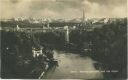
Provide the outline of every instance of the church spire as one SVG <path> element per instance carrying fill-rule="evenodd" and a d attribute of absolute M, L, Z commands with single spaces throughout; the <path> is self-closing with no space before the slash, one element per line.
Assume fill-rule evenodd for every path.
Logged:
<path fill-rule="evenodd" d="M 86 21 L 85 20 L 85 9 L 83 9 L 83 15 L 82 22 Z"/>

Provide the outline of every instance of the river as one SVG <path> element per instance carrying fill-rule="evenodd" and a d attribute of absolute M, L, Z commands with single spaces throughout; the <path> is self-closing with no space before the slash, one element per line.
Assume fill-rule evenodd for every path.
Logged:
<path fill-rule="evenodd" d="M 42 78 L 49 79 L 101 79 L 103 78 L 103 74 L 100 71 L 96 70 L 93 64 L 94 63 L 96 62 L 89 57 L 81 57 L 80 55 L 71 53 L 67 53 L 62 51 L 54 51 L 54 56 L 57 60 L 58 58 L 59 66 L 55 68 L 53 68 L 47 72 L 45 76 Z"/>

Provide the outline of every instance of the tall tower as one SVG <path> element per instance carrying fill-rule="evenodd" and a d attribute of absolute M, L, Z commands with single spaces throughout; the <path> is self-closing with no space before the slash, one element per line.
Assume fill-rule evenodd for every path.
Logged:
<path fill-rule="evenodd" d="M 83 9 L 82 18 L 82 27 L 85 27 L 85 23 L 86 25 L 85 20 L 85 9 Z"/>
<path fill-rule="evenodd" d="M 83 14 L 82 21 L 84 24 L 85 18 L 85 10 L 83 8 Z"/>

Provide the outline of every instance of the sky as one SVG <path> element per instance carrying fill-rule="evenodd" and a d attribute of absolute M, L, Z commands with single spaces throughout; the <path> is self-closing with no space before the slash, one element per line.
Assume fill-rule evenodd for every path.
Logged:
<path fill-rule="evenodd" d="M 0 18 L 5 19 L 16 17 L 26 16 L 27 17 L 32 17 L 39 18 L 43 17 L 50 18 L 78 18 L 82 17 L 82 11 L 85 10 L 85 17 L 91 18 L 104 17 L 126 17 L 127 15 L 127 0 L 0 0 L 0 6 L 1 4 L 0 11 Z"/>

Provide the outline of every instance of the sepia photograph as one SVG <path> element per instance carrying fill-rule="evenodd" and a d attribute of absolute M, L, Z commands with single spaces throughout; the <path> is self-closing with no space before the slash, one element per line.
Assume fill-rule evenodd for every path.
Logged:
<path fill-rule="evenodd" d="M 127 0 L 0 0 L 0 78 L 8 80 L 9 79 L 16 79 L 21 80 L 27 79 L 56 80 L 116 80 L 127 80 L 127 20 L 127 4 L 128 4 Z"/>

